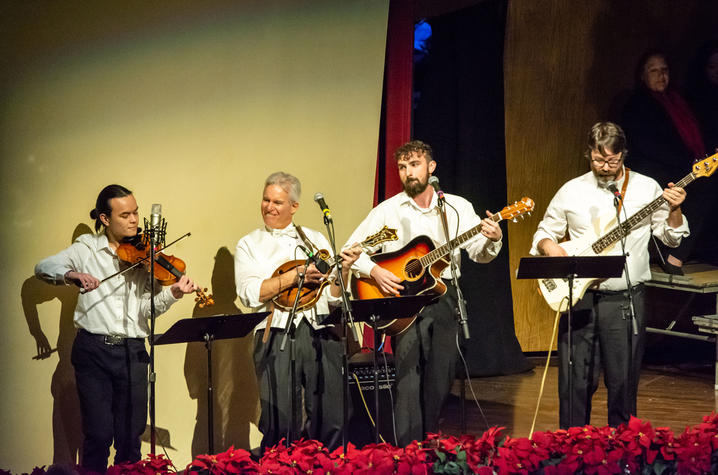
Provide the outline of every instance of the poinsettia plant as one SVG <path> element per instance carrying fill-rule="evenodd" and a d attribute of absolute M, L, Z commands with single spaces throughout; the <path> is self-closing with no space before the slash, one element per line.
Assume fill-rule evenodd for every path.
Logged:
<path fill-rule="evenodd" d="M 493 427 L 478 437 L 472 435 L 452 436 L 429 434 L 426 440 L 400 448 L 385 443 L 365 445 L 362 449 L 348 443 L 346 451 L 341 447 L 331 451 L 318 441 L 301 439 L 288 445 L 282 441 L 274 447 L 267 449 L 258 461 L 248 451 L 232 447 L 225 452 L 197 456 L 184 470 L 189 475 L 250 474 L 292 475 L 297 474 L 337 475 L 352 474 L 398 474 L 402 475 L 447 474 L 537 474 L 546 475 L 639 473 L 643 475 L 678 475 L 718 473 L 718 414 L 714 412 L 692 427 L 688 427 L 678 436 L 666 427 L 653 428 L 651 424 L 634 417 L 618 428 L 586 426 L 554 431 L 536 432 L 529 438 L 514 438 L 502 435 L 503 427 Z M 177 472 L 170 460 L 161 455 L 148 455 L 146 459 L 133 464 L 122 464 L 109 468 L 108 475 L 138 474 L 159 475 Z M 44 467 L 36 467 L 31 475 L 45 474 Z M 0 469 L 0 475 L 11 473 Z"/>

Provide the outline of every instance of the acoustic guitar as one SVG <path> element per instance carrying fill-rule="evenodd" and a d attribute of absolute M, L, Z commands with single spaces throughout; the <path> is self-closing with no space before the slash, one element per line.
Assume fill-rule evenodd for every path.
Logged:
<path fill-rule="evenodd" d="M 397 251 L 375 254 L 370 258 L 380 266 L 390 271 L 401 280 L 401 285 L 405 288 L 400 292 L 401 296 L 427 294 L 433 294 L 438 298 L 446 292 L 446 287 L 440 277 L 443 270 L 450 264 L 449 253 L 451 248 L 455 248 L 481 233 L 482 223 L 479 224 L 453 239 L 450 243 L 436 248 L 429 236 L 419 235 Z M 364 299 L 395 297 L 382 291 L 372 278 L 353 278 L 351 287 L 355 298 Z M 509 219 L 515 222 L 517 218 L 534 210 L 534 200 L 524 197 L 520 201 L 506 207 L 489 218 L 496 222 Z M 400 334 L 412 325 L 417 316 L 392 320 L 377 327 L 384 333 L 391 336 Z"/>

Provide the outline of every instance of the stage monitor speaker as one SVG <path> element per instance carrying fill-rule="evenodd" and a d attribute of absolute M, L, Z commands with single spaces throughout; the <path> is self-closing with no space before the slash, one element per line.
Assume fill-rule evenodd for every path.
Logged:
<path fill-rule="evenodd" d="M 374 442 L 375 431 L 367 412 L 367 407 L 373 418 L 375 410 L 372 353 L 360 353 L 353 356 L 349 362 L 349 389 L 352 406 L 351 416 L 349 423 L 349 441 L 359 448 Z M 379 419 L 380 433 L 386 442 L 396 445 L 394 438 L 392 396 L 395 397 L 396 383 L 395 368 L 392 354 L 378 354 L 379 384 Z M 386 355 L 386 366 L 384 359 Z"/>

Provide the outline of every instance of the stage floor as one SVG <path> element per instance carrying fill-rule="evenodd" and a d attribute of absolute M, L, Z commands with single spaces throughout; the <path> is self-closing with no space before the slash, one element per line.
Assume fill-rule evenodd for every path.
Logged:
<path fill-rule="evenodd" d="M 651 422 L 654 427 L 669 427 L 678 435 L 688 426 L 702 422 L 702 416 L 709 414 L 717 408 L 718 392 L 714 391 L 712 362 L 701 364 L 690 363 L 667 365 L 644 365 L 639 382 L 638 418 Z M 505 434 L 515 437 L 527 437 L 529 433 L 539 391 L 545 358 L 531 358 L 536 366 L 533 371 L 515 375 L 477 378 L 473 379 L 473 387 L 486 419 L 486 423 L 466 387 L 466 423 L 467 433 L 480 434 L 489 426 L 506 426 Z M 540 409 L 535 430 L 558 430 L 557 368 L 554 360 L 549 368 Z M 459 402 L 460 384 L 457 379 L 444 410 L 441 425 L 442 432 L 457 435 L 461 433 L 460 406 Z M 607 425 L 606 391 L 602 381 L 594 397 L 591 424 L 598 426 Z"/>

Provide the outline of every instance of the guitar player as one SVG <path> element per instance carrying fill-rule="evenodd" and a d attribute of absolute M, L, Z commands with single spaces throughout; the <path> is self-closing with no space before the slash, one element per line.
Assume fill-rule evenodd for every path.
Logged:
<path fill-rule="evenodd" d="M 437 301 L 424 309 L 415 323 L 393 339 L 397 379 L 395 408 L 398 442 L 403 447 L 415 440 L 423 440 L 426 432 L 437 432 L 440 411 L 454 381 L 457 350 L 456 290 L 450 282 L 451 274 L 448 266 L 440 276 L 447 287 L 446 293 Z M 420 141 L 411 141 L 398 148 L 394 154 L 403 191 L 383 202 L 373 209 L 353 233 L 347 244 L 361 241 L 362 237 L 385 225 L 397 229 L 398 240 L 385 243 L 373 251 L 389 252 L 400 250 L 414 238 L 425 234 L 436 247 L 446 243 L 438 208 L 438 195 L 428 182 L 437 165 L 432 156 L 432 147 Z M 476 262 L 485 263 L 495 258 L 502 247 L 502 233 L 498 224 L 487 218 L 483 220 L 476 214 L 470 202 L 459 196 L 446 194 L 448 228 L 452 238 L 482 223 L 481 232 L 459 246 Z M 403 279 L 371 260 L 366 254 L 361 254 L 351 269 L 361 277 L 371 277 L 384 295 L 396 295 L 404 290 Z"/>
<path fill-rule="evenodd" d="M 261 412 L 259 427 L 263 434 L 262 448 L 272 447 L 288 434 L 291 423 L 292 396 L 296 399 L 295 427 L 291 428 L 295 436 L 320 440 L 332 450 L 342 444 L 342 404 L 336 402 L 342 400 L 341 344 L 335 333 L 319 323 L 329 312 L 330 303 L 339 303 L 340 287 L 333 281 L 329 286 L 329 295 L 323 290 L 316 304 L 298 311 L 294 319 L 294 348 L 297 386 L 294 394 L 290 396 L 290 350 L 281 351 L 282 334 L 290 313 L 274 305 L 272 299 L 297 285 L 300 275 L 304 273 L 305 283 L 315 285 L 328 277 L 313 264 L 303 265 L 306 250 L 331 249 L 327 240 L 320 232 L 295 225 L 292 219 L 299 207 L 301 184 L 297 178 L 284 172 L 275 172 L 266 179 L 262 195 L 261 212 L 264 225 L 240 239 L 235 251 L 235 276 L 237 293 L 242 303 L 254 312 L 271 311 L 269 325 L 265 319 L 257 328 L 255 334 L 254 361 L 260 396 Z M 344 279 L 348 278 L 349 269 L 361 251 L 357 246 L 342 251 Z M 286 261 L 302 260 L 302 264 L 275 276 L 275 270 Z M 302 422 L 302 413 L 306 413 L 306 421 Z"/>
<path fill-rule="evenodd" d="M 560 362 L 559 373 L 560 426 L 564 428 L 590 424 L 591 399 L 598 386 L 599 373 L 602 367 L 607 390 L 608 424 L 614 427 L 629 420 L 630 415 L 635 415 L 639 373 L 644 350 L 645 325 L 644 316 L 644 281 L 650 279 L 648 245 L 651 233 L 670 247 L 677 247 L 682 238 L 689 235 L 688 224 L 679 207 L 687 195 L 683 189 L 671 183 L 663 191 L 655 180 L 625 167 L 626 137 L 620 126 L 610 122 L 601 122 L 594 125 L 589 134 L 586 155 L 590 165 L 590 171 L 565 183 L 551 200 L 534 236 L 531 255 L 566 256 L 566 250 L 557 243 L 567 232 L 571 242 L 587 238 L 590 243 L 604 231 L 595 229 L 598 218 L 616 217 L 614 197 L 619 200 L 621 221 L 637 212 L 662 195 L 666 202 L 635 226 L 625 240 L 628 271 L 632 288 L 637 331 L 633 331 L 628 312 L 628 286 L 626 276 L 604 280 L 592 286 L 572 310 L 573 382 L 572 415 L 569 414 L 568 363 L 568 332 L 566 318 L 562 319 L 559 327 L 558 350 Z M 622 249 L 619 242 L 608 254 L 621 255 Z M 632 359 L 629 351 L 629 331 L 631 335 Z"/>

